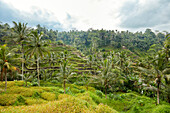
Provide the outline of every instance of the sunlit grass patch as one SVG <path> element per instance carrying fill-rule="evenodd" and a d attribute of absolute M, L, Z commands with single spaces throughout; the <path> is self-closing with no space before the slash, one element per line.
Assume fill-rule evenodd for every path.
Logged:
<path fill-rule="evenodd" d="M 36 92 L 42 93 L 44 91 L 41 89 L 29 88 L 25 87 L 21 87 L 15 86 L 16 87 L 12 87 L 7 90 L 7 93 L 12 94 L 21 94 L 22 96 L 29 97 L 34 96 L 32 95 Z"/>
<path fill-rule="evenodd" d="M 27 98 L 25 102 L 26 105 L 30 105 L 37 104 L 47 103 L 48 102 L 40 98 L 37 99 L 33 98 Z"/>
<path fill-rule="evenodd" d="M 86 102 L 83 101 L 75 97 L 71 97 L 71 96 L 67 98 L 63 98 L 62 100 L 58 101 L 56 101 L 50 102 L 46 104 L 36 105 L 37 104 L 29 106 L 12 107 L 8 107 L 8 109 L 2 109 L 1 111 L 2 113 L 4 112 L 9 113 L 7 112 L 11 112 L 28 113 L 42 112 L 47 113 L 45 112 L 51 113 L 55 112 L 70 113 L 75 112 L 82 113 L 80 112 L 85 113 L 94 113 L 94 110 L 91 109 L 86 106 Z"/>
<path fill-rule="evenodd" d="M 16 94 L 3 94 L 1 95 L 0 96 L 0 105 L 5 106 L 13 105 L 17 100 L 17 97 L 20 95 Z"/>
<path fill-rule="evenodd" d="M 96 108 L 95 112 L 96 110 L 96 113 L 119 113 L 117 111 L 113 109 L 108 106 L 103 104 L 99 104 Z"/>
<path fill-rule="evenodd" d="M 7 84 L 7 88 L 8 88 L 12 87 L 16 85 L 15 82 L 16 81 L 8 81 Z M 0 83 L 0 88 L 3 88 L 1 89 L 5 88 L 5 81 L 1 82 Z"/>
<path fill-rule="evenodd" d="M 54 93 L 47 92 L 43 92 L 41 95 L 41 99 L 42 98 L 49 101 L 56 100 L 57 97 L 56 96 Z"/>

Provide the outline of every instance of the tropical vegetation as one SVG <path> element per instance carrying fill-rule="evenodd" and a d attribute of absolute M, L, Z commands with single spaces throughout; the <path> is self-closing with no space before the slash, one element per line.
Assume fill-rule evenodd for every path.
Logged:
<path fill-rule="evenodd" d="M 59 32 L 37 25 L 37 28 L 28 28 L 26 23 L 17 22 L 19 23 L 13 22 L 15 26 L 11 28 L 8 24 L 0 23 L 0 71 L 1 75 L 0 90 L 0 112 L 30 112 L 75 112 L 110 113 L 125 112 L 134 113 L 138 112 L 143 113 L 166 113 L 170 112 L 170 34 L 167 32 L 154 32 L 150 29 L 146 29 L 145 33 L 141 32 L 132 33 L 128 31 L 106 30 L 103 29 L 99 30 L 90 29 L 87 31 L 79 31 L 75 30 Z"/>

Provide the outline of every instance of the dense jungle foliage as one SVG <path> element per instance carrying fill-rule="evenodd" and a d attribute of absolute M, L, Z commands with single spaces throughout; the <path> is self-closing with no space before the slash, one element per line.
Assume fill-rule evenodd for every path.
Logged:
<path fill-rule="evenodd" d="M 60 32 L 52 30 L 49 30 L 37 24 L 37 29 L 27 27 L 27 24 L 13 21 L 14 27 L 11 27 L 7 24 L 0 23 L 0 69 L 1 73 L 0 94 L 0 112 L 75 112 L 110 113 L 125 112 L 134 113 L 138 112 L 145 113 L 166 113 L 170 112 L 170 47 L 170 34 L 167 32 L 152 31 L 151 29 L 146 29 L 145 33 L 141 32 L 132 33 L 128 31 L 106 30 L 103 29 L 99 30 L 90 29 L 87 31 L 81 31 L 73 30 L 66 32 Z"/>

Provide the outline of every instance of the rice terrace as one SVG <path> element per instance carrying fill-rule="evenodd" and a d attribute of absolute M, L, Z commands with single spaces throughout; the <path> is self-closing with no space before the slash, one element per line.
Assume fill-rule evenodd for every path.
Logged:
<path fill-rule="evenodd" d="M 170 113 L 170 26 L 169 6 L 170 1 L 166 0 L 118 0 L 49 0 L 0 0 L 0 90 L 0 113 Z"/>

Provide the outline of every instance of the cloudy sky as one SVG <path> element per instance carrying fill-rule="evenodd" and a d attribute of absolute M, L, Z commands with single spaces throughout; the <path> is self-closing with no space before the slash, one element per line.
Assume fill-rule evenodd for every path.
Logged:
<path fill-rule="evenodd" d="M 115 30 L 115 29 L 122 30 L 128 30 L 133 32 L 141 30 L 143 31 L 147 28 L 150 28 L 154 30 L 164 31 L 162 30 L 170 31 L 170 0 L 0 0 L 0 21 L 4 23 L 8 23 L 12 26 L 12 21 L 29 23 L 27 25 L 34 27 L 38 24 L 47 28 L 62 31 L 68 31 L 72 29 L 83 30 L 87 30 L 90 28 L 96 29 L 100 29 Z"/>

